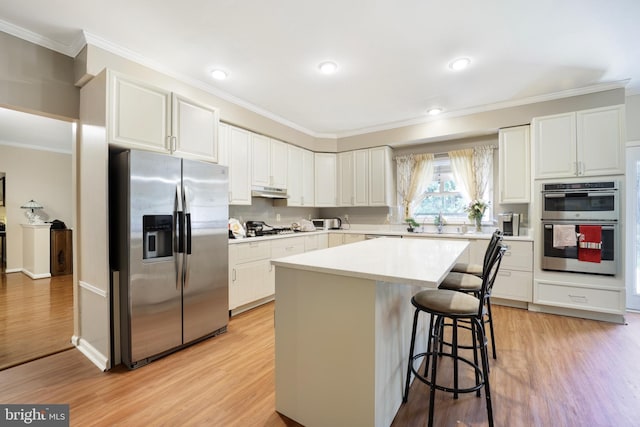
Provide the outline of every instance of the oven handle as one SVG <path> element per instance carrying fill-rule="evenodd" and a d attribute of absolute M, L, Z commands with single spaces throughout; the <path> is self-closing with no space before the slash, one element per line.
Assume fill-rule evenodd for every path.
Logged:
<path fill-rule="evenodd" d="M 615 230 L 616 225 L 603 225 L 600 227 L 604 230 Z M 570 224 L 562 223 L 564 224 L 555 224 L 558 225 L 598 225 L 596 224 L 590 224 L 582 222 L 578 223 Z M 554 224 L 544 224 L 544 228 L 547 229 L 553 229 Z"/>
<path fill-rule="evenodd" d="M 583 195 L 589 197 L 615 197 L 617 193 L 608 191 L 607 192 L 593 191 L 587 191 L 589 192 L 581 191 L 574 191 L 552 192 L 543 192 L 543 196 L 546 198 L 564 198 L 568 196 L 578 196 Z"/>

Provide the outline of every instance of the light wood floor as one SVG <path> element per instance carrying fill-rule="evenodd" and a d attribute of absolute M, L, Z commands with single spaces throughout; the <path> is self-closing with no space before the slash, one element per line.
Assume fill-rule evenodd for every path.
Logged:
<path fill-rule="evenodd" d="M 118 368 L 103 374 L 76 350 L 71 350 L 0 372 L 0 403 L 69 403 L 71 410 L 71 426 L 128 426 L 298 426 L 275 412 L 273 302 L 233 318 L 226 333 L 132 371 Z M 491 380 L 496 426 L 636 426 L 640 417 L 640 314 L 628 314 L 626 326 L 529 312 L 522 310 L 495 306 L 494 311 L 499 359 L 491 362 Z M 486 426 L 485 399 L 466 394 L 456 401 L 444 393 L 437 393 L 435 420 L 438 426 Z M 426 426 L 428 403 L 425 386 L 415 381 L 408 402 L 401 408 L 392 426 Z"/>
<path fill-rule="evenodd" d="M 73 300 L 72 275 L 56 276 L 51 278 L 34 280 L 21 273 L 0 274 L 0 370 L 5 368 L 73 347 L 70 341 L 73 334 Z"/>

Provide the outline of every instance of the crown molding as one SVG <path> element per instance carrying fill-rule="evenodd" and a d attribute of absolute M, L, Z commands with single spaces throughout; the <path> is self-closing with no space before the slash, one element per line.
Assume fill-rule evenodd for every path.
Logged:
<path fill-rule="evenodd" d="M 313 137 L 318 138 L 336 138 L 335 134 L 323 134 L 315 132 L 259 107 L 243 99 L 237 97 L 210 85 L 202 81 L 178 72 L 144 56 L 93 34 L 83 31 L 84 37 L 86 43 L 97 47 L 166 75 L 189 85 L 202 90 L 274 121 Z"/>
<path fill-rule="evenodd" d="M 0 31 L 4 32 L 21 39 L 71 57 L 75 57 L 84 44 L 78 49 L 78 38 L 71 45 L 67 45 L 51 39 L 31 31 L 10 23 L 6 21 L 0 20 Z"/>
<path fill-rule="evenodd" d="M 0 30 L 14 36 L 71 57 L 76 57 L 85 45 L 90 44 L 169 76 L 184 83 L 197 88 L 288 127 L 315 138 L 337 139 L 428 123 L 433 121 L 458 117 L 501 109 L 554 100 L 614 89 L 623 88 L 629 83 L 630 79 L 605 83 L 526 98 L 483 105 L 470 108 L 446 112 L 437 116 L 431 117 L 422 116 L 344 132 L 328 133 L 315 132 L 300 125 L 208 84 L 202 81 L 180 73 L 142 55 L 88 32 L 82 30 L 78 36 L 70 45 L 66 45 L 0 19 Z M 626 96 L 640 95 L 640 88 L 626 89 Z"/>
<path fill-rule="evenodd" d="M 338 133 L 336 138 L 343 138 L 405 127 L 424 124 L 435 121 L 437 121 L 502 109 L 550 101 L 565 98 L 605 91 L 608 90 L 624 88 L 629 83 L 630 79 L 603 83 L 590 86 L 519 99 L 483 105 L 470 108 L 451 111 L 435 116 L 421 117 L 400 121 L 392 122 L 380 125 L 347 132 Z"/>

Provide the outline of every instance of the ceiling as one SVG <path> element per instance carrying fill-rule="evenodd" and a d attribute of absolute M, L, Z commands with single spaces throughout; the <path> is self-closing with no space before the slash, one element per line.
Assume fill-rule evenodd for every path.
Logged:
<path fill-rule="evenodd" d="M 184 0 L 178 3 L 153 0 L 56 0 L 3 0 L 0 4 L 0 29 L 74 57 L 85 40 L 208 89 L 213 93 L 315 136 L 344 136 L 434 119 L 425 114 L 434 105 L 443 109 L 442 118 L 597 90 L 603 87 L 626 85 L 627 94 L 640 94 L 640 56 L 638 52 L 640 5 L 639 0 L 585 0 L 495 1 L 459 0 L 455 2 L 420 0 L 327 0 L 319 1 L 281 0 Z M 473 61 L 468 69 L 455 73 L 446 66 L 453 58 L 467 56 Z M 338 71 L 331 76 L 320 73 L 317 66 L 326 59 L 338 63 Z M 225 81 L 212 80 L 210 73 L 215 67 L 229 73 Z"/>

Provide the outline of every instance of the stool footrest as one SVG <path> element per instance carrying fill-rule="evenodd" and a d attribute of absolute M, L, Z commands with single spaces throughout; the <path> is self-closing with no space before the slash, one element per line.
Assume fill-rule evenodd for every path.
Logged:
<path fill-rule="evenodd" d="M 463 362 L 473 368 L 479 380 L 478 380 L 477 384 L 471 387 L 461 388 L 457 389 L 438 384 L 434 384 L 428 379 L 417 371 L 413 366 L 411 370 L 417 379 L 429 386 L 433 386 L 435 389 L 450 393 L 471 393 L 480 390 L 484 385 L 484 376 L 481 367 L 469 360 L 461 356 L 455 357 L 451 354 L 447 353 L 436 352 L 428 353 L 425 352 L 414 355 L 413 359 L 414 361 L 429 356 L 443 356 Z"/>

